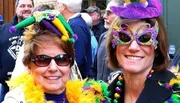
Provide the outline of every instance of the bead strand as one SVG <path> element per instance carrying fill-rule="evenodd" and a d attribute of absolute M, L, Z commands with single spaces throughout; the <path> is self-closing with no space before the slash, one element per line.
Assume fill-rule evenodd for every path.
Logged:
<path fill-rule="evenodd" d="M 122 83 L 123 79 L 123 75 L 121 74 L 118 78 L 118 83 L 117 81 L 115 90 L 116 91 L 114 95 L 115 100 L 114 98 L 113 103 L 118 103 L 118 100 L 121 96 L 120 95 L 122 91 L 122 89 L 121 89 L 123 85 Z"/>

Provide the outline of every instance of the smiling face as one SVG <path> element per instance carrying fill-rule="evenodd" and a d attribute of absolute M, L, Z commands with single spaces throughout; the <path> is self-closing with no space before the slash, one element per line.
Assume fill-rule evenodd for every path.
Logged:
<path fill-rule="evenodd" d="M 58 66 L 55 61 L 56 60 L 52 59 L 49 65 L 44 67 L 40 67 L 35 65 L 33 62 L 30 62 L 29 69 L 30 67 L 30 71 L 35 81 L 35 83 L 41 85 L 45 93 L 55 94 L 59 94 L 65 89 L 65 85 L 68 80 L 70 73 L 70 65 L 64 66 Z M 58 55 L 59 54 L 67 54 L 64 51 L 58 44 L 54 43 L 47 43 L 41 42 L 42 46 L 41 47 L 37 47 L 34 55 L 47 55 L 51 57 L 54 57 Z"/>
<path fill-rule="evenodd" d="M 31 15 L 31 14 L 33 7 L 32 0 L 19 0 L 19 2 L 16 8 L 16 13 L 19 19 L 19 21 L 23 20 Z"/>
<path fill-rule="evenodd" d="M 150 71 L 148 70 L 152 69 L 155 54 L 154 50 L 154 46 L 150 45 L 140 45 L 134 40 L 130 43 L 132 44 L 118 44 L 116 48 L 116 55 L 118 62 L 122 68 L 124 72 L 133 73 L 140 73 Z M 138 21 L 136 22 L 130 23 L 129 25 L 131 29 L 131 32 L 133 32 L 133 35 L 136 34 L 137 29 L 146 22 Z M 138 33 L 140 34 L 144 32 L 145 31 L 145 27 L 143 28 L 141 28 Z M 125 30 L 128 32 L 129 32 L 129 29 Z"/>

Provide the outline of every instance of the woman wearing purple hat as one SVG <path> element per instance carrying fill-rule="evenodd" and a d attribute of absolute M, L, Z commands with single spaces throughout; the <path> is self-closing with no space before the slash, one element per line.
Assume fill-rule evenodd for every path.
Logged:
<path fill-rule="evenodd" d="M 108 64 L 113 70 L 117 70 L 114 68 L 122 68 L 122 73 L 117 76 L 111 83 L 109 86 L 111 101 L 113 103 L 180 103 L 180 82 L 179 77 L 175 78 L 174 74 L 167 70 L 169 62 L 167 54 L 168 46 L 167 41 L 167 33 L 164 25 L 160 17 L 162 13 L 162 8 L 161 4 L 159 0 L 124 0 L 125 2 L 123 6 L 111 7 L 111 9 L 118 17 L 113 23 L 109 31 L 107 43 L 107 56 Z"/>

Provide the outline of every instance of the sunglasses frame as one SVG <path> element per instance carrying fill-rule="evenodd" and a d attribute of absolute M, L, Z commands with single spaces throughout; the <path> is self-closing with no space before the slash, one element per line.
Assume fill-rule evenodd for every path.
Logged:
<path fill-rule="evenodd" d="M 154 26 L 150 28 L 151 25 L 148 23 L 146 23 L 140 26 L 136 31 L 136 32 L 131 34 L 125 31 L 126 28 L 130 28 L 131 27 L 126 24 L 124 24 L 128 27 L 122 27 L 122 26 L 120 27 L 116 25 L 113 25 L 112 33 L 113 35 L 112 43 L 112 47 L 115 48 L 116 45 L 119 44 L 131 44 L 132 42 L 132 41 L 136 40 L 136 42 L 140 45 L 151 45 L 155 47 L 156 49 L 157 47 L 158 41 L 156 39 L 158 34 L 159 28 L 158 30 L 158 25 L 157 21 L 156 21 Z M 151 37 L 149 41 L 146 42 L 142 42 L 138 39 L 142 36 L 148 34 L 146 33 L 150 33 L 151 35 Z M 131 41 L 125 42 L 121 40 L 120 41 L 119 34 L 122 33 L 123 33 L 127 35 L 130 39 L 130 40 Z M 139 30 L 144 26 L 149 26 L 149 28 L 147 28 L 145 32 L 138 34 Z"/>
<path fill-rule="evenodd" d="M 67 66 L 72 63 L 72 57 L 70 55 L 66 54 L 59 54 L 53 57 L 43 54 L 41 55 L 34 55 L 31 59 L 31 60 L 36 66 L 41 67 L 45 67 L 49 65 L 52 60 L 53 58 L 54 60 L 58 66 Z M 68 63 L 63 65 L 59 65 L 57 59 L 62 59 L 63 61 L 63 57 L 64 59 L 64 60 L 68 58 L 69 60 L 69 62 Z M 44 63 L 45 64 L 47 65 L 39 65 L 37 62 L 38 58 L 40 60 L 43 58 L 41 57 L 45 57 L 42 59 L 47 61 L 44 61 L 49 63 L 46 63 L 48 64 Z M 64 58 L 65 56 L 66 58 Z"/>

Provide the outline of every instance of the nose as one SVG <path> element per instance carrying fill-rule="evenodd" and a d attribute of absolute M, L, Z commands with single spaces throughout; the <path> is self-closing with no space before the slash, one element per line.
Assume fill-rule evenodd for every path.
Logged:
<path fill-rule="evenodd" d="M 56 60 L 52 59 L 48 67 L 48 70 L 52 72 L 56 72 L 58 70 L 58 66 L 55 61 Z"/>
<path fill-rule="evenodd" d="M 30 8 L 26 5 L 24 9 L 27 10 Z"/>
<path fill-rule="evenodd" d="M 129 45 L 129 50 L 135 52 L 135 51 L 139 51 L 140 49 L 140 45 L 135 41 L 137 40 L 133 40 Z"/>
<path fill-rule="evenodd" d="M 103 16 L 103 19 L 107 19 L 107 13 L 105 12 Z"/>

